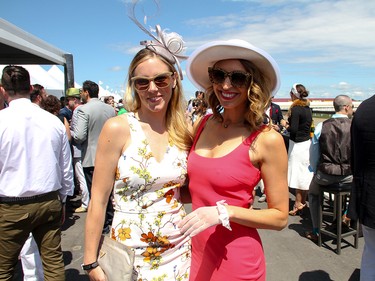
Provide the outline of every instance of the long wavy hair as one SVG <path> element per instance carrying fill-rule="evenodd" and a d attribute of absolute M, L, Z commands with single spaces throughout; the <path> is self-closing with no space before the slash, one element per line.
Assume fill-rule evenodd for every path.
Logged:
<path fill-rule="evenodd" d="M 56 96 L 52 95 L 48 95 L 41 103 L 41 107 L 47 111 L 57 116 L 58 115 L 61 108 L 61 103 L 59 99 Z"/>
<path fill-rule="evenodd" d="M 246 103 L 247 111 L 245 117 L 246 122 L 251 130 L 257 130 L 264 125 L 265 119 L 270 119 L 265 114 L 266 109 L 270 106 L 271 102 L 272 94 L 272 90 L 270 87 L 271 83 L 267 79 L 252 62 L 245 60 L 239 59 L 240 62 L 244 67 L 247 72 L 251 74 L 251 81 L 248 88 L 247 93 L 248 98 Z M 223 123 L 223 118 L 221 114 L 223 108 L 215 94 L 212 86 L 206 89 L 206 96 L 209 104 L 213 112 L 214 119 L 218 119 Z M 270 120 L 267 120 L 268 126 L 271 129 L 271 124 Z"/>
<path fill-rule="evenodd" d="M 171 99 L 169 102 L 166 113 L 166 125 L 170 140 L 179 148 L 183 150 L 189 150 L 192 144 L 192 136 L 188 129 L 185 114 L 186 102 L 183 95 L 180 77 L 176 77 L 176 85 L 172 93 Z M 141 106 L 141 101 L 137 92 L 131 80 L 134 75 L 134 72 L 137 66 L 143 62 L 151 58 L 157 58 L 168 66 L 169 70 L 174 73 L 178 73 L 173 65 L 161 56 L 146 48 L 139 51 L 135 56 L 130 64 L 128 73 L 124 107 L 130 112 L 137 112 Z"/>

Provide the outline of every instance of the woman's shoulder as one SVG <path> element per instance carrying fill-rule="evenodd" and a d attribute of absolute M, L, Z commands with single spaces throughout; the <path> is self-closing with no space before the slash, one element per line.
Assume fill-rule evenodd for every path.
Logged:
<path fill-rule="evenodd" d="M 105 130 L 109 132 L 116 133 L 123 133 L 127 130 L 129 130 L 129 123 L 125 113 L 121 115 L 117 116 L 111 118 L 107 120 L 104 126 Z"/>
<path fill-rule="evenodd" d="M 271 129 L 267 127 L 263 127 L 260 132 L 258 139 L 259 143 L 264 145 L 267 147 L 274 147 L 280 145 L 284 145 L 284 142 L 282 137 L 281 134 L 273 129 Z"/>
<path fill-rule="evenodd" d="M 250 156 L 253 161 L 260 163 L 266 161 L 268 161 L 280 152 L 283 147 L 285 149 L 284 141 L 280 133 L 277 132 L 273 129 L 269 129 L 268 127 L 264 127 L 260 130 L 258 135 L 253 142 L 252 147 L 255 149 L 250 149 L 251 156 Z"/>
<path fill-rule="evenodd" d="M 200 128 L 206 124 L 208 120 L 213 118 L 213 115 L 211 114 L 207 114 L 203 116 L 201 116 L 194 122 L 193 129 L 193 136 L 195 136 Z"/>

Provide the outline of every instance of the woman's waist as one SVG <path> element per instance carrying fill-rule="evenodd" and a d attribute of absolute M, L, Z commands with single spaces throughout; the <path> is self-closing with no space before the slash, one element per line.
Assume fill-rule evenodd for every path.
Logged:
<path fill-rule="evenodd" d="M 236 192 L 223 194 L 212 193 L 209 195 L 202 194 L 195 192 L 196 193 L 191 192 L 192 204 L 192 209 L 193 211 L 201 207 L 212 206 L 216 206 L 216 202 L 223 200 L 225 200 L 225 203 L 229 205 L 243 208 L 248 209 L 253 204 L 254 198 L 252 192 L 255 189 L 252 187 L 247 190 L 242 190 L 242 192 Z"/>
<path fill-rule="evenodd" d="M 155 225 L 155 229 L 144 229 L 142 230 L 137 227 L 133 225 L 128 226 L 122 225 L 120 229 L 118 226 L 114 225 L 112 227 L 112 237 L 118 241 L 130 247 L 137 249 L 137 251 L 147 251 L 147 249 L 162 249 L 166 250 L 173 249 L 181 249 L 183 246 L 187 252 L 190 250 L 190 237 L 186 237 L 181 234 L 178 228 L 169 227 L 168 230 L 158 228 Z"/>
<path fill-rule="evenodd" d="M 310 134 L 302 134 L 300 135 L 296 135 L 292 136 L 291 134 L 290 139 L 296 143 L 304 142 L 310 140 Z"/>
<path fill-rule="evenodd" d="M 180 185 L 173 182 L 170 186 L 166 185 L 158 188 L 150 188 L 145 186 L 135 189 L 129 187 L 125 187 L 121 188 L 117 187 L 114 188 L 113 197 L 114 197 L 115 209 L 122 212 L 138 213 L 151 212 L 157 212 L 161 210 L 167 211 L 173 209 L 177 209 L 181 208 L 182 204 L 180 200 L 180 191 L 178 187 Z"/>
<path fill-rule="evenodd" d="M 161 211 L 161 212 L 141 214 L 139 213 L 128 213 L 115 211 L 112 223 L 112 230 L 111 235 L 113 237 L 129 246 L 138 247 L 148 247 L 147 246 L 155 247 L 160 244 L 169 245 L 167 244 L 175 245 L 186 242 L 191 239 L 185 239 L 177 226 L 186 214 L 184 209 L 181 208 L 175 212 L 168 213 Z"/>
<path fill-rule="evenodd" d="M 184 205 L 180 201 L 176 201 L 170 204 L 163 202 L 151 201 L 142 202 L 138 204 L 134 202 L 127 204 L 123 202 L 119 202 L 115 200 L 114 211 L 122 214 L 138 216 L 141 214 L 147 214 L 147 216 L 151 216 L 155 217 L 160 216 L 160 213 L 167 214 L 175 214 L 181 212 L 185 213 Z"/>
<path fill-rule="evenodd" d="M 243 247 L 244 245 L 248 245 L 257 244 L 261 245 L 261 239 L 257 230 L 257 229 L 250 227 L 231 222 L 230 223 L 232 229 L 231 231 L 220 225 L 208 229 L 193 237 L 192 240 L 196 247 L 199 245 L 203 245 L 202 243 L 210 245 L 214 247 L 219 244 L 228 247 Z"/>

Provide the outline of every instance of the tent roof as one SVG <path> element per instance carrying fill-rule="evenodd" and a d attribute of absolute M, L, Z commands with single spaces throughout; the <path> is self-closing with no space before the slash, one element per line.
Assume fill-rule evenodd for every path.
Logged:
<path fill-rule="evenodd" d="M 31 34 L 0 18 L 0 64 L 52 64 L 65 65 L 66 63 L 65 55 L 67 53 L 45 42 Z"/>
<path fill-rule="evenodd" d="M 0 64 L 14 64 L 21 65 L 25 64 L 46 65 L 62 65 L 64 68 L 65 88 L 74 87 L 74 78 L 73 55 L 57 48 L 51 45 L 31 34 L 4 20 L 5 19 L 0 18 Z"/>

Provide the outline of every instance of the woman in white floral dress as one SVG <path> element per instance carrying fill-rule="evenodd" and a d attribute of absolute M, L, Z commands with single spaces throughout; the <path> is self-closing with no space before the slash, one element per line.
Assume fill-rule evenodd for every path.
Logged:
<path fill-rule="evenodd" d="M 177 225 L 186 214 L 180 199 L 180 188 L 185 181 L 187 152 L 190 148 L 192 139 L 185 122 L 185 107 L 181 81 L 174 65 L 176 58 L 160 51 L 160 44 L 150 43 L 136 55 L 129 68 L 128 85 L 126 96 L 126 102 L 129 113 L 112 118 L 105 125 L 99 138 L 91 198 L 86 223 L 84 265 L 95 264 L 107 200 L 113 188 L 115 213 L 112 226 L 111 237 L 131 247 L 135 253 L 135 261 L 134 268 L 137 273 L 134 280 L 162 280 L 188 280 L 190 264 L 190 240 L 181 236 Z M 100 265 L 88 271 L 91 280 L 106 280 Z"/>

